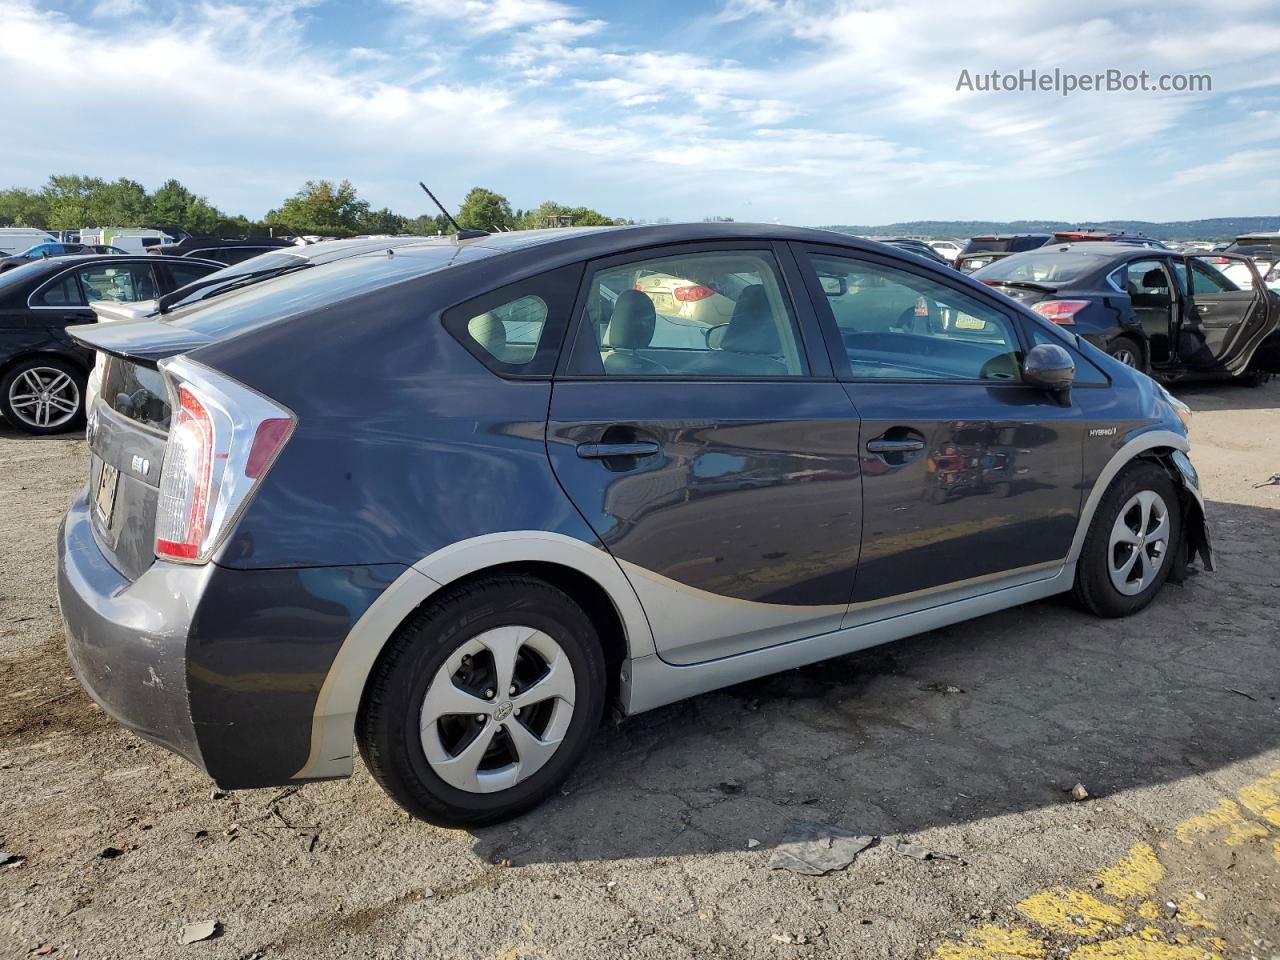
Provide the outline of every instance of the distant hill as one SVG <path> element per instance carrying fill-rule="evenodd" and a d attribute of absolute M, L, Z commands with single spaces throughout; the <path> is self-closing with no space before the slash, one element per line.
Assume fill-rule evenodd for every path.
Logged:
<path fill-rule="evenodd" d="M 824 229 L 865 236 L 903 235 L 936 238 L 964 238 L 993 233 L 1042 233 L 1065 229 L 1096 228 L 1143 235 L 1160 240 L 1231 240 L 1237 235 L 1254 232 L 1280 230 L 1280 215 L 1259 217 L 1231 217 L 1167 222 L 1161 223 L 1131 220 L 1082 221 L 1048 220 L 1023 220 L 1007 222 L 985 221 L 914 221 L 877 225 L 831 225 Z"/>

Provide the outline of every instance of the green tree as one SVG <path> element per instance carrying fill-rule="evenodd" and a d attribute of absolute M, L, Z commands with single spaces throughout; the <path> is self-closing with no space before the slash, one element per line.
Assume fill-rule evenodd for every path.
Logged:
<path fill-rule="evenodd" d="M 497 230 L 514 227 L 515 221 L 510 204 L 506 197 L 482 187 L 474 187 L 467 194 L 456 218 L 459 226 L 463 229 L 483 230 L 492 232 Z"/>
<path fill-rule="evenodd" d="M 49 209 L 48 225 L 50 229 L 61 230 L 104 225 L 92 220 L 93 197 L 107 184 L 104 179 L 77 175 L 52 175 L 42 192 L 47 201 Z"/>
<path fill-rule="evenodd" d="M 442 214 L 431 215 L 425 213 L 406 221 L 403 232 L 408 235 L 429 236 L 452 233 L 453 227 Z"/>
<path fill-rule="evenodd" d="M 361 232 L 369 234 L 384 234 L 397 235 L 405 232 L 405 228 L 408 222 L 406 217 L 394 213 L 388 208 L 368 211 L 361 219 Z"/>
<path fill-rule="evenodd" d="M 584 207 L 566 207 L 554 201 L 546 201 L 534 209 L 524 213 L 519 222 L 520 229 L 539 229 L 558 226 L 595 226 L 616 225 L 619 221 L 604 215 L 595 210 Z"/>
<path fill-rule="evenodd" d="M 306 181 L 297 194 L 285 201 L 279 209 L 269 211 L 266 218 L 268 224 L 286 226 L 291 230 L 304 235 L 344 236 L 364 232 L 363 223 L 369 212 L 369 203 L 358 198 L 356 188 L 347 179 L 335 185 L 331 180 Z"/>
<path fill-rule="evenodd" d="M 47 228 L 50 214 L 48 198 L 41 192 L 16 187 L 0 191 L 0 226 L 18 226 Z"/>
<path fill-rule="evenodd" d="M 144 226 L 149 218 L 149 198 L 145 187 L 137 181 L 121 178 L 113 182 L 106 183 L 91 192 L 88 199 L 89 226 Z"/>
<path fill-rule="evenodd" d="M 149 202 L 149 221 L 157 225 L 175 224 L 196 235 L 212 235 L 224 216 L 203 197 L 198 196 L 175 179 L 169 179 L 150 195 Z"/>

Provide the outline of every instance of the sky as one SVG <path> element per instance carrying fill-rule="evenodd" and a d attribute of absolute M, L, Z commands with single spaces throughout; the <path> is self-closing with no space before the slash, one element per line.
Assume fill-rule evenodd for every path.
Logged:
<path fill-rule="evenodd" d="M 310 179 L 350 179 L 371 204 L 412 216 L 430 210 L 416 183 L 421 179 L 454 208 L 471 186 L 486 185 L 525 209 L 548 199 L 635 219 L 699 220 L 709 216 L 800 224 L 871 224 L 914 219 L 1173 219 L 1280 214 L 1280 4 L 1272 0 L 1165 0 L 924 2 L 920 0 L 650 0 L 639 2 L 544 0 L 275 0 L 269 2 L 112 0 L 53 3 L 0 0 L 0 186 L 39 186 L 53 172 L 132 178 L 151 188 L 174 176 L 227 212 L 260 217 Z M 1208 73 L 1212 92 L 983 92 L 957 88 L 960 76 L 1033 70 Z"/>

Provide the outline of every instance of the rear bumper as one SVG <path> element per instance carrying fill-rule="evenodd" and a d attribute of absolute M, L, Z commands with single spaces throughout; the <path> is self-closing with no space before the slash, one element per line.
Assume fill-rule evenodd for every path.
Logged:
<path fill-rule="evenodd" d="M 204 768 L 190 712 L 186 684 L 186 644 L 193 598 L 198 597 L 209 572 L 207 568 L 160 565 L 132 584 L 109 563 L 94 540 L 86 499 L 83 493 L 70 508 L 59 531 L 58 593 L 70 662 L 83 687 L 113 719 L 144 737 Z"/>
<path fill-rule="evenodd" d="M 313 720 L 318 694 L 339 647 L 363 612 L 404 569 L 401 565 L 243 570 L 208 564 L 196 566 L 156 562 L 132 582 L 116 571 L 103 553 L 93 533 L 86 495 L 82 493 L 67 513 L 59 534 L 58 589 L 69 657 L 80 683 L 111 717 L 139 735 L 191 761 L 226 789 L 293 783 L 310 755 Z"/>

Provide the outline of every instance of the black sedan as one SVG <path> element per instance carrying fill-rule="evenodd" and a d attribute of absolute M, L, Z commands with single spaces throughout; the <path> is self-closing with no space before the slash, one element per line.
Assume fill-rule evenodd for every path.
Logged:
<path fill-rule="evenodd" d="M 1249 258 L 1227 254 L 1185 255 L 1123 243 L 1091 242 L 1046 247 L 1006 257 L 975 272 L 972 276 L 1102 348 L 1118 360 L 1167 381 L 1185 378 L 1237 378 L 1257 385 L 1277 370 L 1275 343 L 1280 340 L 1280 297 L 1267 289 Z M 1250 280 L 1245 289 L 1226 275 L 1222 266 L 1223 258 L 1236 263 Z"/>
<path fill-rule="evenodd" d="M 37 260 L 0 274 L 0 413 L 10 425 L 28 433 L 45 434 L 71 429 L 83 423 L 86 378 L 93 363 L 93 353 L 71 341 L 64 332 L 68 326 L 95 322 L 92 303 L 104 300 L 128 301 L 153 299 L 223 267 L 220 263 L 185 258 L 173 261 L 147 256 L 115 255 L 61 256 Z"/>

